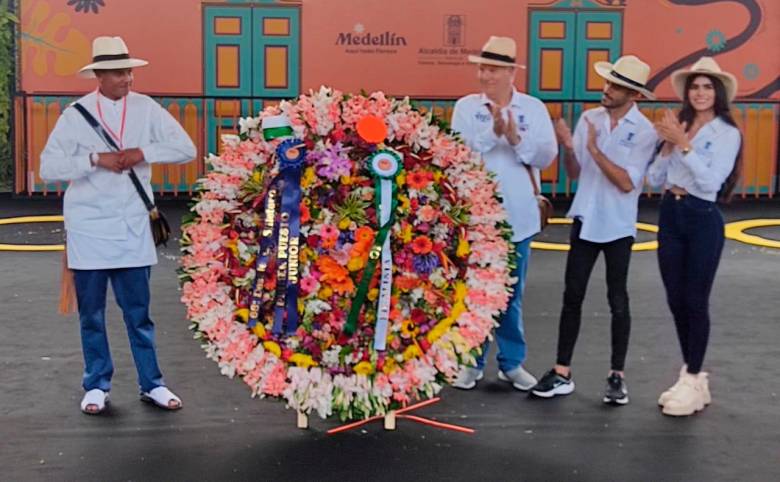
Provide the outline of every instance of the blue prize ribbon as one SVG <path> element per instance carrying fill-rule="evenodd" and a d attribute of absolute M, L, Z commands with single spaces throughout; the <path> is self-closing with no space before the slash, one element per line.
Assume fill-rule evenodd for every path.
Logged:
<path fill-rule="evenodd" d="M 271 184 L 262 205 L 263 227 L 260 233 L 259 248 L 255 265 L 255 278 L 252 289 L 250 304 L 250 312 L 247 325 L 250 329 L 254 327 L 264 315 L 263 302 L 264 285 L 267 274 L 269 261 L 274 250 L 279 226 L 277 205 L 278 201 L 278 184 L 275 179 Z"/>
<path fill-rule="evenodd" d="M 299 282 L 299 268 L 298 264 L 300 229 L 301 176 L 306 150 L 300 140 L 288 139 L 276 147 L 280 165 L 281 199 L 281 210 L 277 246 L 277 279 L 274 315 L 273 333 L 279 335 L 284 331 L 288 334 L 294 333 L 297 329 L 299 316 L 297 306 Z"/>

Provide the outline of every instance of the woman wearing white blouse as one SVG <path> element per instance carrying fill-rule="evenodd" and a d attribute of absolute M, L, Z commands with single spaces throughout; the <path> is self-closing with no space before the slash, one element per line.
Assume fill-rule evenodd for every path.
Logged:
<path fill-rule="evenodd" d="M 711 57 L 703 57 L 688 70 L 677 70 L 671 77 L 676 94 L 684 101 L 677 117 L 668 110 L 655 127 L 663 142 L 648 171 L 647 178 L 651 185 L 665 188 L 659 216 L 659 265 L 670 309 L 673 315 L 684 361 L 678 381 L 658 398 L 664 414 L 674 416 L 691 415 L 703 409 L 711 400 L 706 373 L 701 371 L 710 332 L 709 298 L 724 243 L 724 222 L 716 203 L 718 196 L 727 200 L 733 192 L 741 170 L 742 152 L 742 136 L 730 112 L 730 104 L 736 94 L 737 84 L 734 76 L 722 70 Z"/>

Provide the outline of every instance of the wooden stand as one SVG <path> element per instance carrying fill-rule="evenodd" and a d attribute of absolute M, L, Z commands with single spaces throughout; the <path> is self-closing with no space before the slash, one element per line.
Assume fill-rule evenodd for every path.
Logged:
<path fill-rule="evenodd" d="M 384 429 L 387 430 L 395 430 L 396 428 L 396 413 L 395 411 L 391 411 L 391 412 L 384 416 Z"/>
<path fill-rule="evenodd" d="M 438 402 L 441 398 L 437 397 L 419 403 L 396 410 L 390 412 L 385 415 L 379 415 L 360 421 L 354 422 L 331 429 L 327 433 L 331 435 L 341 432 L 350 430 L 380 419 L 384 420 L 384 430 L 396 430 L 397 419 L 403 419 L 422 424 L 448 430 L 471 434 L 475 433 L 474 429 L 441 422 L 413 415 L 407 415 L 406 413 Z"/>
<path fill-rule="evenodd" d="M 297 414 L 297 428 L 302 429 L 307 429 L 308 427 L 308 417 L 305 413 L 298 411 Z"/>

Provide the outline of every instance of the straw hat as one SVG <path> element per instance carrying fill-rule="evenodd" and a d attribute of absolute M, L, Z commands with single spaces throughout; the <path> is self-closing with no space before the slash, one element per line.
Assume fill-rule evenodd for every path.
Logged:
<path fill-rule="evenodd" d="M 597 74 L 610 82 L 639 92 L 647 98 L 651 100 L 655 99 L 654 94 L 645 87 L 650 74 L 650 66 L 633 55 L 626 55 L 618 59 L 614 64 L 604 61 L 595 62 L 593 67 Z"/>
<path fill-rule="evenodd" d="M 729 103 L 736 97 L 738 85 L 736 77 L 730 73 L 723 71 L 717 63 L 712 57 L 705 56 L 701 58 L 688 70 L 684 69 L 678 70 L 671 74 L 671 80 L 673 88 L 676 94 L 681 100 L 684 99 L 684 94 L 685 84 L 688 77 L 694 75 L 703 74 L 720 79 L 724 85 Z"/>
<path fill-rule="evenodd" d="M 513 38 L 505 37 L 491 36 L 487 42 L 483 47 L 480 56 L 469 55 L 468 60 L 473 63 L 491 65 L 505 67 L 514 67 L 525 68 L 525 66 L 516 63 L 516 44 Z"/>
<path fill-rule="evenodd" d="M 147 65 L 147 61 L 130 57 L 127 46 L 121 37 L 110 37 L 102 36 L 94 39 L 92 50 L 93 56 L 92 63 L 85 66 L 79 71 L 78 75 L 83 78 L 95 78 L 94 70 L 100 70 L 121 69 L 139 67 Z"/>

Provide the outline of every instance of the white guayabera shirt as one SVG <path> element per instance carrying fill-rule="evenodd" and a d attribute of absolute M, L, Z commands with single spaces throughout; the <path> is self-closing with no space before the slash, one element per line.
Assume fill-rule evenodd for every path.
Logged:
<path fill-rule="evenodd" d="M 67 243 L 68 264 L 71 269 L 108 269 L 147 266 L 156 264 L 157 258 L 149 224 L 148 213 L 127 172 L 117 173 L 92 166 L 89 157 L 91 153 L 110 152 L 109 148 L 76 109 L 71 107 L 64 110 L 57 122 L 41 155 L 40 177 L 46 181 L 70 181 L 64 197 L 64 214 Z M 147 96 L 131 92 L 127 96 L 125 126 L 122 138 L 122 148 L 139 148 L 144 152 L 145 161 L 133 167 L 151 200 L 153 196 L 150 181 L 152 163 L 187 163 L 197 155 L 194 144 L 178 122 L 154 100 Z M 115 133 L 120 133 L 124 107 L 124 99 L 113 101 L 93 91 L 77 101 Z M 99 100 L 102 117 L 96 109 Z"/>
<path fill-rule="evenodd" d="M 636 238 L 636 226 L 639 196 L 643 186 L 643 179 L 657 142 L 657 134 L 651 122 L 634 105 L 624 117 L 620 119 L 614 129 L 610 128 L 610 118 L 607 110 L 601 106 L 584 112 L 576 127 L 573 138 L 573 148 L 581 169 L 576 194 L 567 216 L 580 219 L 582 223 L 580 238 L 587 241 L 604 243 L 631 236 Z M 597 146 L 609 160 L 626 170 L 635 188 L 626 194 L 610 181 L 593 159 L 587 148 L 588 128 L 585 116 L 598 131 Z"/>
<path fill-rule="evenodd" d="M 558 151 L 557 141 L 548 111 L 539 99 L 515 90 L 509 105 L 502 110 L 503 119 L 513 116 L 522 141 L 515 146 L 510 145 L 505 136 L 497 137 L 493 129 L 493 117 L 489 108 L 490 102 L 485 94 L 472 94 L 458 100 L 453 111 L 452 129 L 460 133 L 463 139 L 472 150 L 481 154 L 488 170 L 496 174 L 500 193 L 513 230 L 512 242 L 520 242 L 540 232 L 540 214 L 530 177 L 523 164 L 531 166 L 538 186 L 539 180 L 539 170 L 544 169 L 552 163 Z"/>

